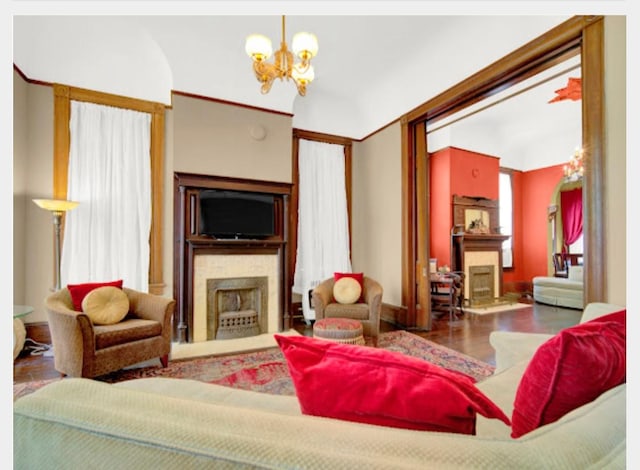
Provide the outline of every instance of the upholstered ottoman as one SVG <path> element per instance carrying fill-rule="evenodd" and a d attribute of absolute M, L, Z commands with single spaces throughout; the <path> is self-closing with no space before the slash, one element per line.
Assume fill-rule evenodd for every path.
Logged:
<path fill-rule="evenodd" d="M 351 319 L 341 318 L 324 318 L 315 321 L 313 328 L 313 337 L 333 341 L 340 343 L 347 344 L 364 345 L 365 341 L 363 335 L 363 327 L 360 321 Z"/>

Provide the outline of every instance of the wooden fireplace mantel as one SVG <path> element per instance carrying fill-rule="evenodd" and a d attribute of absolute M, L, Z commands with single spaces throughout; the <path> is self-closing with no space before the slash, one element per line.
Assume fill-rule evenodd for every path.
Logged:
<path fill-rule="evenodd" d="M 291 190 L 291 184 L 275 182 L 182 173 L 175 173 L 174 178 L 174 297 L 177 301 L 177 307 L 173 322 L 173 332 L 174 342 L 193 342 L 193 298 L 194 281 L 193 274 L 195 255 L 220 254 L 230 255 L 234 254 L 251 255 L 272 254 L 278 257 L 280 291 L 279 317 L 278 322 L 280 332 L 290 327 L 290 296 L 285 294 L 288 275 L 287 243 L 288 239 L 287 224 Z M 212 188 L 248 191 L 274 194 L 275 200 L 275 235 L 264 239 L 218 239 L 197 234 L 198 216 L 199 190 Z"/>
<path fill-rule="evenodd" d="M 454 271 L 465 271 L 465 253 L 474 251 L 479 252 L 497 252 L 498 260 L 497 273 L 499 285 L 499 296 L 503 295 L 503 270 L 502 243 L 511 237 L 507 235 L 497 234 L 479 234 L 464 232 L 460 232 L 452 234 L 452 265 L 451 269 Z"/>

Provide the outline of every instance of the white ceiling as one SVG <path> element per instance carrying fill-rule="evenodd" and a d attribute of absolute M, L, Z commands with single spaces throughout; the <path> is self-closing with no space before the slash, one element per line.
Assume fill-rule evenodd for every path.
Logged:
<path fill-rule="evenodd" d="M 286 16 L 287 44 L 296 31 L 304 30 L 315 33 L 319 41 L 319 52 L 313 62 L 317 76 L 304 97 L 297 96 L 294 84 L 275 82 L 269 95 L 261 95 L 244 48 L 245 37 L 253 32 L 270 36 L 276 49 L 282 36 L 280 16 L 197 15 L 127 16 L 14 15 L 13 63 L 28 77 L 40 81 L 60 83 L 170 104 L 172 90 L 190 93 L 293 114 L 293 127 L 360 139 L 381 128 L 417 106 L 564 21 L 568 16 L 512 16 L 412 15 L 346 16 L 328 15 Z M 565 85 L 567 76 L 580 76 L 580 67 L 538 88 L 453 125 L 442 132 L 450 144 L 501 157 L 505 166 L 525 170 L 566 161 L 580 141 L 580 102 L 547 103 L 555 90 Z"/>

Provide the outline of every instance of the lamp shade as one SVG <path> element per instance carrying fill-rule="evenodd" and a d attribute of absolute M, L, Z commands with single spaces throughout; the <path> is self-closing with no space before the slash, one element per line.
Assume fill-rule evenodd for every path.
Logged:
<path fill-rule="evenodd" d="M 300 64 L 296 64 L 292 69 L 292 77 L 296 82 L 306 84 L 304 85 L 311 83 L 315 77 L 313 66 L 309 64 L 307 67 L 300 67 Z"/>
<path fill-rule="evenodd" d="M 246 53 L 255 60 L 260 61 L 268 59 L 272 54 L 273 50 L 271 40 L 266 36 L 259 34 L 252 34 L 246 38 L 245 49 Z"/>
<path fill-rule="evenodd" d="M 306 32 L 299 32 L 294 35 L 292 43 L 292 49 L 295 55 L 304 60 L 312 59 L 318 52 L 318 42 L 316 37 L 314 34 Z"/>
<path fill-rule="evenodd" d="M 72 209 L 76 207 L 79 203 L 74 201 L 65 200 L 47 199 L 33 199 L 34 203 L 43 209 L 50 211 L 59 212 L 64 212 Z"/>

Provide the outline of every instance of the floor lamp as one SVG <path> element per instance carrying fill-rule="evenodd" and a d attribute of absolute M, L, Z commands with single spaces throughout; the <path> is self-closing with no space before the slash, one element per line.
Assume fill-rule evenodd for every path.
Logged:
<path fill-rule="evenodd" d="M 55 238 L 55 284 L 54 288 L 56 292 L 61 289 L 61 242 L 60 238 L 61 234 L 61 221 L 63 213 L 76 207 L 79 203 L 74 201 L 50 199 L 34 199 L 33 202 L 41 208 L 52 212 Z"/>

